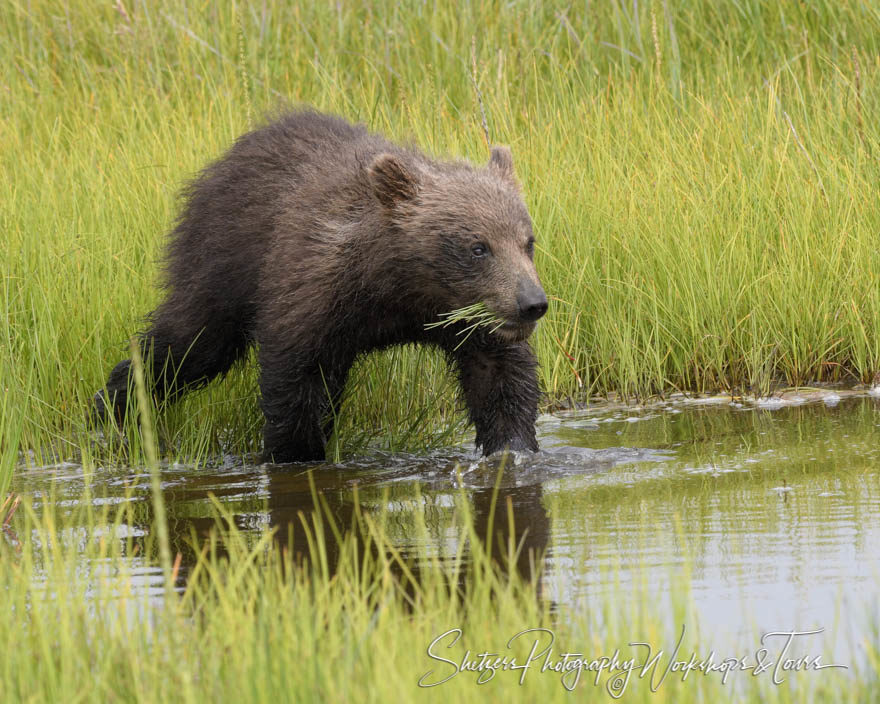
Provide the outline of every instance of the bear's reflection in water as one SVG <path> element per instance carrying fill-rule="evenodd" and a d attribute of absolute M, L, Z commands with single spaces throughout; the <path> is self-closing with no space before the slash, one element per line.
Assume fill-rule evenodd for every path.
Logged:
<path fill-rule="evenodd" d="M 218 522 L 227 521 L 253 542 L 267 529 L 273 531 L 275 543 L 298 561 L 311 559 L 310 535 L 322 534 L 328 569 L 335 570 L 341 554 L 335 531 L 350 531 L 358 508 L 376 521 L 384 520 L 384 537 L 418 571 L 418 557 L 428 555 L 452 561 L 459 549 L 464 559 L 462 579 L 466 578 L 470 555 L 469 535 L 463 516 L 468 515 L 479 540 L 493 539 L 491 554 L 504 572 L 514 567 L 521 577 L 531 580 L 549 555 L 550 523 L 543 499 L 545 483 L 568 476 L 602 473 L 621 463 L 668 460 L 668 455 L 657 450 L 614 447 L 593 449 L 553 445 L 536 453 L 500 454 L 478 460 L 475 454 L 449 450 L 422 455 L 377 453 L 367 458 L 348 460 L 342 464 L 247 465 L 233 458 L 223 470 L 165 469 L 162 474 L 172 553 L 181 555 L 180 586 L 184 585 L 189 568 L 212 532 L 220 538 L 215 549 L 222 555 L 225 550 Z M 148 533 L 153 521 L 148 475 L 137 476 L 133 512 L 136 533 Z M 510 543 L 517 548 L 516 559 L 509 565 Z M 221 503 L 225 516 L 220 520 L 213 499 Z M 319 497 L 322 511 L 316 511 L 315 496 Z M 467 501 L 467 512 L 462 512 L 461 501 Z"/>
<path fill-rule="evenodd" d="M 460 547 L 464 556 L 461 583 L 466 580 L 470 554 L 467 527 L 455 514 L 465 500 L 478 539 L 494 538 L 491 555 L 503 572 L 511 568 L 508 557 L 511 543 L 518 549 L 513 567 L 527 581 L 537 574 L 548 548 L 550 523 L 542 502 L 542 484 L 502 481 L 496 492 L 497 463 L 481 463 L 478 471 L 471 470 L 464 485 L 456 465 L 438 468 L 436 460 L 385 471 L 367 470 L 357 466 L 299 465 L 266 465 L 235 468 L 221 472 L 199 471 L 182 472 L 165 484 L 164 492 L 173 553 L 182 555 L 178 586 L 182 586 L 201 546 L 212 532 L 223 535 L 210 496 L 216 497 L 228 515 L 219 521 L 230 520 L 236 529 L 254 537 L 269 529 L 273 531 L 275 543 L 299 561 L 311 559 L 313 537 L 320 531 L 329 570 L 334 571 L 341 556 L 335 531 L 349 532 L 355 521 L 356 508 L 377 520 L 384 518 L 384 535 L 405 560 L 413 559 L 415 572 L 419 572 L 418 556 L 427 554 L 451 561 Z M 137 512 L 139 524 L 148 532 L 152 517 L 151 504 L 145 499 Z M 222 537 L 216 545 L 219 555 L 226 553 Z M 357 537 L 359 552 L 364 549 L 363 537 Z M 323 507 L 316 511 L 315 496 Z M 507 469 L 506 477 L 517 469 Z"/>

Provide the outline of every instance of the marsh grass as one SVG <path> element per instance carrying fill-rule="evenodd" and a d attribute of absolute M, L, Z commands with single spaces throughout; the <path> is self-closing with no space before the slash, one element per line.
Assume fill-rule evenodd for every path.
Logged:
<path fill-rule="evenodd" d="M 634 3 L 466 2 L 448 6 L 428 3 L 297 3 L 91 2 L 71 1 L 0 4 L 0 204 L 1 232 L 0 379 L 3 455 L 24 449 L 31 464 L 81 457 L 107 465 L 143 461 L 136 425 L 95 436 L 88 421 L 91 398 L 157 301 L 161 247 L 174 219 L 180 186 L 262 116 L 284 102 L 305 103 L 344 115 L 435 154 L 487 161 L 486 141 L 509 144 L 538 235 L 536 262 L 552 305 L 533 338 L 548 396 L 639 398 L 673 389 L 700 392 L 731 388 L 763 393 L 778 385 L 869 382 L 880 367 L 879 223 L 880 126 L 880 8 L 860 2 Z M 422 449 L 460 439 L 464 421 L 447 368 L 440 356 L 405 348 L 365 359 L 356 369 L 337 425 L 340 453 L 372 447 Z M 154 417 L 162 455 L 202 462 L 225 452 L 245 454 L 259 449 L 261 424 L 252 363 Z"/>
<path fill-rule="evenodd" d="M 155 422 L 155 443 L 134 422 L 96 432 L 89 420 L 91 399 L 160 295 L 158 262 L 183 183 L 282 102 L 305 103 L 344 115 L 436 154 L 486 162 L 488 143 L 509 143 L 538 236 L 536 261 L 552 306 L 533 339 L 549 395 L 639 397 L 667 390 L 768 389 L 807 381 L 868 382 L 880 367 L 878 253 L 880 156 L 880 9 L 856 1 L 635 3 L 419 2 L 290 3 L 15 1 L 0 4 L 0 266 L 0 498 L 17 467 L 73 458 L 85 467 L 156 463 L 157 458 L 205 463 L 226 452 L 246 455 L 259 450 L 261 423 L 253 358 L 216 383 L 167 408 L 143 398 L 141 407 Z M 560 644 L 601 654 L 633 639 L 670 643 L 688 612 L 686 574 L 669 594 L 646 593 L 625 603 L 603 596 L 580 610 L 553 610 L 536 585 L 513 571 L 517 545 L 484 550 L 463 491 L 453 518 L 466 539 L 406 560 L 390 541 L 385 511 L 357 511 L 352 526 L 328 525 L 322 501 L 292 529 L 307 533 L 308 559 L 280 550 L 272 535 L 244 536 L 217 502 L 217 528 L 208 539 L 191 538 L 197 561 L 184 576 L 161 554 L 158 523 L 142 540 L 133 534 L 135 504 L 80 501 L 71 509 L 26 495 L 0 535 L 0 589 L 8 618 L 0 619 L 2 701 L 328 701 L 572 699 L 556 679 L 502 677 L 480 687 L 463 675 L 436 689 L 417 690 L 417 679 L 432 666 L 424 651 L 433 637 L 458 626 L 474 648 L 500 648 L 522 628 L 553 627 Z M 333 453 L 452 445 L 466 428 L 453 381 L 439 354 L 404 347 L 359 361 L 339 416 Z M 775 702 L 877 701 L 880 660 L 876 627 L 863 643 L 866 665 L 860 671 L 799 679 L 795 689 L 749 679 L 734 699 Z M 704 677 L 650 691 L 638 682 L 624 701 L 726 701 L 732 689 Z M 696 623 L 687 645 L 712 644 Z M 331 570 L 326 547 L 338 542 L 339 564 Z"/>
<path fill-rule="evenodd" d="M 559 674 L 531 671 L 520 686 L 518 672 L 498 672 L 491 682 L 477 686 L 477 673 L 462 673 L 439 687 L 419 690 L 417 680 L 433 669 L 436 681 L 452 671 L 449 665 L 427 657 L 428 643 L 451 628 L 462 628 L 462 640 L 454 647 L 434 649 L 437 655 L 456 661 L 487 649 L 526 658 L 531 640 L 507 651 L 508 638 L 528 628 L 549 628 L 556 634 L 556 655 L 567 650 L 607 656 L 632 641 L 647 642 L 670 653 L 684 622 L 688 627 L 681 653 L 707 653 L 715 643 L 712 633 L 703 633 L 690 607 L 688 556 L 685 552 L 671 575 L 670 593 L 658 594 L 642 583 L 643 595 L 621 600 L 613 593 L 595 596 L 579 606 L 553 609 L 538 589 L 555 590 L 538 575 L 526 579 L 515 570 L 518 546 L 507 540 L 490 553 L 475 530 L 466 491 L 457 496 L 451 534 L 462 536 L 434 550 L 420 511 L 415 514 L 414 536 L 424 550 L 404 559 L 391 538 L 393 517 L 380 508 L 359 507 L 348 526 L 336 524 L 320 494 L 314 493 L 315 508 L 289 529 L 307 536 L 308 555 L 294 555 L 280 546 L 271 533 L 244 535 L 219 501 L 212 505 L 217 527 L 206 537 L 191 539 L 195 563 L 174 578 L 174 590 L 164 590 L 156 526 L 144 536 L 132 531 L 134 503 L 98 504 L 84 496 L 70 515 L 47 496 L 27 498 L 0 543 L 0 586 L 10 618 L 0 620 L 0 635 L 9 646 L 0 665 L 3 701 L 121 700 L 130 702 L 261 701 L 570 701 L 571 696 L 586 696 L 592 701 L 614 701 L 586 672 L 573 694 L 564 689 Z M 865 659 L 850 670 L 793 674 L 781 688 L 745 672 L 722 685 L 718 676 L 669 677 L 652 693 L 646 680 L 633 676 L 622 702 L 766 701 L 771 702 L 866 702 L 877 694 L 877 633 L 862 643 Z M 511 505 L 497 505 L 496 511 L 514 521 Z M 340 557 L 331 564 L 328 546 Z"/>

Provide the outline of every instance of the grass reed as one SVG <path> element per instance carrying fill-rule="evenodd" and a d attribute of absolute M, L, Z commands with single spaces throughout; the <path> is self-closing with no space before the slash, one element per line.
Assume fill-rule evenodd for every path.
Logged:
<path fill-rule="evenodd" d="M 765 0 L 742 3 L 541 3 L 486 1 L 445 6 L 420 3 L 264 3 L 120 2 L 102 5 L 72 0 L 0 6 L 0 62 L 8 68 L 0 80 L 0 271 L 0 380 L 3 406 L 2 452 L 26 450 L 32 463 L 88 455 L 108 464 L 143 460 L 136 428 L 95 438 L 88 424 L 90 400 L 158 297 L 159 261 L 165 234 L 173 224 L 180 186 L 264 113 L 287 101 L 334 111 L 437 154 L 486 161 L 485 121 L 493 142 L 510 144 L 538 237 L 536 261 L 552 306 L 533 337 L 549 397 L 616 394 L 632 399 L 676 389 L 698 392 L 731 389 L 765 392 L 775 386 L 812 382 L 867 383 L 880 368 L 879 201 L 880 129 L 869 116 L 880 111 L 880 11 L 871 3 L 822 1 L 783 5 Z M 356 372 L 337 426 L 343 453 L 373 447 L 421 449 L 459 439 L 464 419 L 442 358 L 406 348 L 364 359 Z M 163 455 L 199 462 L 224 452 L 247 453 L 259 449 L 260 418 L 252 363 L 173 408 L 159 409 L 156 430 Z"/>

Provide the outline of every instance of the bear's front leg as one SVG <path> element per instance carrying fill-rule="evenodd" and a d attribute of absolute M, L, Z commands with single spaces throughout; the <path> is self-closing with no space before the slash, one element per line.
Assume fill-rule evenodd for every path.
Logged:
<path fill-rule="evenodd" d="M 261 407 L 265 416 L 263 460 L 278 463 L 301 461 L 320 461 L 324 459 L 326 443 L 333 431 L 334 417 L 341 398 L 350 363 L 313 364 L 305 369 L 268 363 L 261 354 Z"/>
<path fill-rule="evenodd" d="M 502 449 L 537 451 L 538 447 L 535 431 L 539 393 L 536 358 L 527 341 L 491 346 L 464 345 L 450 353 L 457 367 L 460 381 L 470 417 L 476 428 L 476 445 L 486 456 Z"/>

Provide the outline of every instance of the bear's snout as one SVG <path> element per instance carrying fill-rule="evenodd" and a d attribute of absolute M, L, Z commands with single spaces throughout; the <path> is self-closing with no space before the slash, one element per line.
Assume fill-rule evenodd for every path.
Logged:
<path fill-rule="evenodd" d="M 547 311 L 548 307 L 548 303 L 545 292 L 540 285 L 530 280 L 526 280 L 519 284 L 517 295 L 517 300 L 518 312 L 520 320 L 524 322 L 534 322 L 541 318 Z"/>

